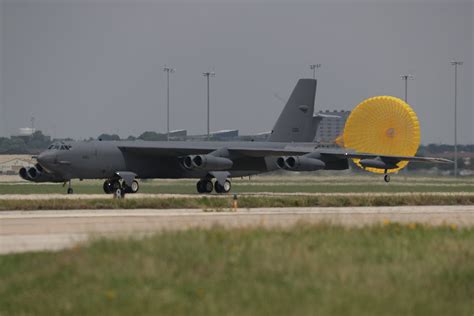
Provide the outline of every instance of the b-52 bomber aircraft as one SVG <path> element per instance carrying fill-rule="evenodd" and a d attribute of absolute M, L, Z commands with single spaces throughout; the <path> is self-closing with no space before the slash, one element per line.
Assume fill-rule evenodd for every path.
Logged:
<path fill-rule="evenodd" d="M 387 148 L 382 147 L 380 151 L 364 152 L 343 148 L 322 148 L 313 142 L 319 122 L 321 118 L 313 115 L 317 80 L 300 78 L 266 142 L 248 141 L 243 142 L 183 141 L 81 141 L 53 143 L 48 149 L 37 156 L 37 163 L 34 167 L 20 169 L 20 177 L 35 182 L 69 182 L 67 193 L 72 194 L 71 179 L 105 179 L 103 186 L 104 192 L 121 198 L 126 193 L 136 193 L 139 189 L 138 179 L 169 178 L 167 179 L 190 178 L 199 179 L 196 186 L 199 193 L 228 193 L 231 189 L 231 177 L 248 176 L 281 169 L 293 171 L 344 170 L 349 168 L 349 159 L 353 159 L 360 166 L 370 171 L 378 171 L 385 174 L 385 181 L 389 181 L 388 173 L 399 169 L 409 161 L 446 162 L 446 160 L 414 156 L 416 151 L 409 155 L 398 155 L 389 150 L 395 147 L 389 142 L 405 131 L 399 131 L 400 126 L 382 126 L 383 132 L 388 139 Z M 361 136 L 371 132 L 372 126 L 362 127 Z M 344 142 L 352 138 L 344 136 Z"/>

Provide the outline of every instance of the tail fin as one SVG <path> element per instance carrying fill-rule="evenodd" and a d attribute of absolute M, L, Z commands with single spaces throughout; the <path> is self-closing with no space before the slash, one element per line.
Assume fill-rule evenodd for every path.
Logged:
<path fill-rule="evenodd" d="M 300 79 L 297 83 L 288 101 L 278 119 L 274 127 L 268 140 L 271 142 L 309 142 L 313 141 L 315 135 L 315 131 L 313 127 L 313 121 L 314 105 L 317 81 L 314 79 Z"/>

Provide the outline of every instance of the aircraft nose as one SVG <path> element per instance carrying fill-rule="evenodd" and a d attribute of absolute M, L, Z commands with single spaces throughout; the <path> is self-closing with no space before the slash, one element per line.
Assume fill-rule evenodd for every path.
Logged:
<path fill-rule="evenodd" d="M 37 162 L 38 160 L 39 164 L 45 167 L 52 165 L 55 161 L 56 157 L 56 154 L 51 152 L 41 152 L 37 158 Z"/>

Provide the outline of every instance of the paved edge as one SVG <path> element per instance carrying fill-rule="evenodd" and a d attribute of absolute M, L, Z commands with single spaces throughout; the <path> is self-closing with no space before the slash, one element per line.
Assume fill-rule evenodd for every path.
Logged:
<path fill-rule="evenodd" d="M 158 210 L 150 209 L 118 210 L 76 210 L 58 211 L 54 210 L 34 211 L 8 211 L 0 212 L 0 254 L 30 251 L 57 250 L 76 246 L 95 238 L 115 236 L 135 237 L 162 231 L 195 228 L 209 228 L 217 225 L 227 228 L 260 227 L 287 227 L 300 223 L 316 224 L 327 223 L 352 227 L 361 227 L 369 225 L 382 225 L 393 222 L 404 224 L 417 223 L 436 226 L 447 225 L 453 228 L 474 226 L 474 204 L 465 206 L 407 206 L 385 207 L 325 207 L 293 208 L 268 208 L 240 209 L 235 212 L 208 212 L 198 209 L 178 209 Z"/>

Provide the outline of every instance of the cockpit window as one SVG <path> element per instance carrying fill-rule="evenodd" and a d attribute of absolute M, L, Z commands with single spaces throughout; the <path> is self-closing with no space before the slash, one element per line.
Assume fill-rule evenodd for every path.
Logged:
<path fill-rule="evenodd" d="M 72 146 L 61 143 L 53 143 L 55 144 L 51 144 L 48 148 L 48 150 L 70 150 Z"/>

